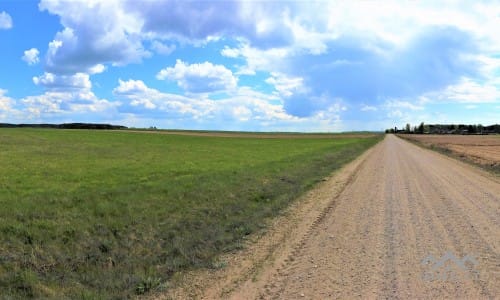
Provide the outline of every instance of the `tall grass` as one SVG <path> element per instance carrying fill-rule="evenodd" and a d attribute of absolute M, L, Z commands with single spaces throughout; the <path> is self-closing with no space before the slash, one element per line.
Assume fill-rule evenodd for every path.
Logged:
<path fill-rule="evenodd" d="M 380 137 L 360 138 L 274 139 L 200 137 L 119 132 L 18 129 L 0 129 L 0 294 L 6 298 L 126 298 L 165 286 L 180 269 L 217 267 L 217 255 L 238 248 L 245 236 L 264 227 L 265 219 L 273 216 L 323 177 L 355 157 L 378 141 Z"/>

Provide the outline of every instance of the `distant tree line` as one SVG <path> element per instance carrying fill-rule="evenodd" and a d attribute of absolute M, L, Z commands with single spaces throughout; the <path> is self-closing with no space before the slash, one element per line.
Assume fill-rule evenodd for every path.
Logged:
<path fill-rule="evenodd" d="M 75 123 L 53 124 L 18 124 L 0 123 L 0 128 L 43 128 L 66 129 L 96 129 L 107 130 L 124 129 L 128 128 L 126 126 L 106 124 L 82 123 Z"/>
<path fill-rule="evenodd" d="M 396 127 L 384 130 L 387 133 L 392 133 L 415 134 L 500 134 L 500 125 L 496 124 L 487 126 L 484 126 L 480 124 L 469 125 L 461 124 L 424 124 L 423 122 L 416 126 L 412 126 L 408 123 L 405 127 L 400 129 Z"/>

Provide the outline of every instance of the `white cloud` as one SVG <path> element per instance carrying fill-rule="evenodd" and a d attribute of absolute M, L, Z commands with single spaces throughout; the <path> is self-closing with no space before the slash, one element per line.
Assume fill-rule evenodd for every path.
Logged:
<path fill-rule="evenodd" d="M 149 88 L 142 80 L 129 80 L 125 81 L 120 79 L 119 84 L 113 91 L 113 94 L 120 99 L 124 99 L 128 101 L 129 105 L 128 110 L 141 112 L 139 113 L 156 114 L 153 110 L 163 113 L 163 117 L 167 116 L 177 118 L 180 116 L 187 114 L 191 117 L 195 117 L 199 116 L 205 112 L 208 112 L 207 107 L 196 107 L 195 102 L 190 98 L 175 94 L 163 93 L 155 89 Z M 127 106 L 122 109 L 127 110 Z M 145 108 L 145 112 L 141 110 Z"/>
<path fill-rule="evenodd" d="M 136 1 L 109 0 L 105 1 L 70 0 L 42 0 L 39 5 L 40 10 L 59 16 L 64 29 L 58 32 L 50 44 L 47 54 L 47 71 L 54 73 L 66 73 L 87 72 L 96 64 L 124 65 L 135 62 L 140 62 L 142 58 L 148 57 L 152 54 L 144 49 L 143 42 L 152 40 L 151 49 L 157 53 L 165 55 L 174 51 L 176 46 L 163 44 L 159 40 L 179 41 L 184 44 L 198 45 L 226 38 L 240 39 L 259 49 L 270 49 L 290 45 L 293 41 L 293 34 L 286 22 L 292 3 L 275 3 L 238 1 L 222 2 L 215 1 L 191 2 L 174 2 L 165 0 L 147 1 L 138 6 Z"/>
<path fill-rule="evenodd" d="M 285 2 L 279 4 L 268 2 L 226 1 L 203 1 L 199 2 L 158 0 L 143 2 L 139 10 L 135 1 L 129 0 L 125 4 L 128 10 L 136 10 L 137 17 L 144 20 L 143 32 L 150 35 L 192 43 L 197 43 L 217 40 L 221 37 L 237 38 L 241 36 L 253 44 L 261 47 L 270 48 L 291 43 L 293 38 L 291 32 L 283 22 L 283 17 L 290 4 Z"/>
<path fill-rule="evenodd" d="M 255 74 L 256 71 L 272 71 L 276 72 L 285 68 L 285 59 L 293 54 L 293 49 L 289 48 L 282 48 L 260 49 L 251 46 L 247 43 L 242 43 L 236 48 L 223 47 L 225 48 L 221 50 L 221 55 L 232 58 L 242 58 L 246 61 L 246 65 L 240 67 L 238 74 L 251 75 Z"/>
<path fill-rule="evenodd" d="M 13 27 L 13 24 L 11 16 L 4 11 L 0 12 L 0 29 L 9 29 Z"/>
<path fill-rule="evenodd" d="M 102 64 L 98 64 L 89 68 L 89 74 L 98 74 L 103 73 L 106 69 L 106 67 Z"/>
<path fill-rule="evenodd" d="M 498 103 L 500 100 L 500 84 L 496 84 L 488 82 L 481 84 L 469 78 L 462 78 L 459 83 L 447 86 L 444 90 L 429 93 L 425 96 L 438 101 L 447 102 L 470 103 Z"/>
<path fill-rule="evenodd" d="M 4 89 L 0 89 L 0 111 L 6 112 L 11 110 L 15 102 L 12 98 L 6 96 L 7 92 L 8 91 Z"/>
<path fill-rule="evenodd" d="M 164 55 L 169 55 L 175 51 L 176 47 L 173 43 L 172 45 L 167 45 L 156 40 L 151 43 L 151 49 L 155 51 L 156 53 Z"/>
<path fill-rule="evenodd" d="M 73 75 L 56 75 L 52 73 L 45 72 L 43 75 L 37 77 L 33 77 L 33 82 L 37 85 L 43 86 L 48 89 L 57 90 L 69 90 L 80 89 L 91 90 L 92 84 L 89 78 L 89 75 L 84 73 L 77 73 Z"/>
<path fill-rule="evenodd" d="M 153 89 L 149 89 L 144 83 L 143 81 L 139 80 L 132 80 L 124 81 L 120 79 L 119 80 L 119 86 L 114 89 L 113 92 L 114 93 L 118 95 L 128 95 L 145 94 L 149 93 L 153 91 Z"/>
<path fill-rule="evenodd" d="M 240 49 L 234 48 L 229 48 L 228 46 L 224 46 L 224 47 L 221 51 L 221 55 L 227 57 L 232 58 L 236 58 L 240 56 Z"/>
<path fill-rule="evenodd" d="M 8 91 L 0 88 L 0 122 L 8 122 L 12 123 L 21 122 L 26 119 L 22 114 L 16 107 L 16 100 L 6 95 Z"/>
<path fill-rule="evenodd" d="M 341 104 L 335 104 L 309 118 L 299 118 L 286 113 L 282 104 L 275 95 L 269 95 L 258 92 L 246 87 L 239 88 L 228 98 L 220 100 L 211 100 L 202 95 L 191 97 L 187 97 L 174 94 L 164 93 L 149 87 L 142 80 L 120 80 L 118 85 L 113 91 L 116 97 L 124 104 L 120 109 L 122 113 L 127 115 L 134 124 L 141 124 L 141 126 L 150 126 L 155 123 L 165 128 L 206 129 L 251 130 L 309 131 L 329 131 L 340 130 L 340 112 L 345 109 Z"/>
<path fill-rule="evenodd" d="M 99 121 L 107 117 L 112 117 L 116 115 L 116 109 L 120 104 L 120 102 L 111 102 L 107 100 L 98 98 L 89 90 L 60 91 L 56 90 L 50 90 L 40 95 L 28 96 L 17 101 L 11 98 L 6 96 L 7 90 L 0 89 L 0 122 L 10 122 L 14 123 L 25 122 L 28 120 L 34 120 L 40 122 L 60 122 L 75 121 L 90 122 L 93 120 Z"/>
<path fill-rule="evenodd" d="M 31 49 L 24 51 L 24 56 L 23 54 L 22 58 L 28 65 L 33 65 L 38 63 L 39 61 L 39 50 L 35 48 L 31 48 Z"/>
<path fill-rule="evenodd" d="M 88 122 L 93 118 L 116 115 L 117 109 L 121 104 L 119 101 L 109 101 L 105 99 L 101 99 L 92 92 L 92 85 L 89 74 L 83 73 L 77 73 L 73 75 L 61 75 L 45 72 L 44 74 L 33 78 L 33 82 L 37 85 L 43 86 L 47 91 L 40 95 L 29 96 L 19 100 L 24 106 L 29 118 L 37 118 L 41 120 L 67 117 L 71 120 L 80 120 Z M 103 70 L 103 66 L 96 65 L 95 73 Z"/>
<path fill-rule="evenodd" d="M 90 75 L 104 72 L 109 67 L 139 62 L 153 54 L 170 55 L 178 47 L 189 56 L 193 47 L 215 47 L 224 43 L 228 45 L 219 51 L 231 65 L 219 65 L 209 62 L 213 57 L 198 57 L 202 63 L 193 64 L 180 60 L 156 74 L 158 79 L 175 81 L 191 98 L 165 93 L 149 88 L 141 81 L 121 81 L 114 91 L 116 96 L 126 99 L 130 109 L 141 108 L 161 119 L 167 112 L 181 113 L 191 120 L 234 119 L 246 123 L 268 118 L 267 124 L 306 124 L 331 116 L 332 120 L 340 120 L 336 99 L 341 98 L 351 106 L 364 111 L 380 110 L 404 119 L 410 114 L 424 113 L 428 105 L 438 102 L 467 104 L 498 103 L 500 96 L 500 61 L 497 56 L 500 51 L 499 18 L 500 4 L 495 2 L 474 2 L 461 0 L 450 3 L 390 0 L 385 2 L 355 1 L 310 2 L 304 1 L 179 1 L 161 0 L 140 2 L 129 0 L 41 0 L 39 8 L 59 17 L 63 28 L 49 44 L 44 66 L 46 73 L 33 79 L 36 84 L 46 87 L 55 99 L 67 99 L 68 93 L 79 99 L 91 92 Z M 237 87 L 238 75 L 260 75 L 253 78 L 258 84 L 262 84 L 262 74 L 271 74 L 263 79 L 277 90 L 267 95 Z M 4 11 L 0 16 L 0 28 L 12 27 L 12 19 Z M 213 101 L 205 93 L 225 91 L 228 99 Z M 261 107 L 275 113 L 275 117 L 264 117 Z M 41 95 L 37 103 L 51 103 L 49 97 Z M 25 59 L 28 63 L 37 61 L 38 53 Z M 9 18 L 9 25 L 2 25 L 1 17 Z M 366 99 L 377 99 L 372 103 L 365 103 Z M 196 49 L 196 53 L 207 53 L 202 49 Z"/>
<path fill-rule="evenodd" d="M 237 78 L 233 76 L 232 71 L 221 65 L 215 65 L 209 62 L 206 62 L 198 64 L 187 64 L 181 60 L 177 60 L 175 66 L 162 69 L 157 75 L 157 79 L 162 80 L 166 79 L 176 81 L 179 87 L 183 88 L 186 92 L 203 93 L 212 92 L 222 90 L 231 90 L 235 88 L 237 84 Z"/>
<path fill-rule="evenodd" d="M 74 116 L 79 116 L 85 120 L 85 118 L 89 118 L 89 113 L 102 113 L 103 116 L 107 114 L 111 116 L 120 104 L 119 102 L 111 102 L 107 100 L 98 98 L 90 90 L 72 91 L 48 91 L 41 95 L 31 96 L 26 97 L 20 100 L 25 105 L 25 109 L 28 113 L 30 118 L 48 118 L 57 115 L 64 117 L 70 115 Z"/>
<path fill-rule="evenodd" d="M 284 74 L 276 72 L 271 72 L 271 76 L 264 81 L 267 83 L 274 86 L 277 91 L 284 97 L 288 97 L 292 95 L 296 92 L 304 89 L 303 84 L 303 78 L 297 77 L 289 77 Z"/>
<path fill-rule="evenodd" d="M 397 109 L 394 111 L 400 111 L 401 109 L 413 111 L 418 110 L 423 110 L 424 106 L 420 103 L 415 104 L 410 102 L 410 101 L 399 100 L 391 99 L 392 100 L 387 100 L 384 105 L 386 108 L 391 109 Z"/>
<path fill-rule="evenodd" d="M 47 71 L 60 74 L 81 72 L 90 73 L 89 69 L 98 64 L 123 65 L 136 62 L 140 62 L 142 58 L 148 57 L 152 54 L 144 49 L 143 42 L 152 40 L 151 49 L 160 54 L 169 54 L 175 49 L 175 45 L 165 45 L 157 40 L 175 40 L 196 45 L 218 40 L 222 37 L 242 38 L 259 47 L 270 48 L 280 45 L 288 45 L 293 39 L 291 32 L 283 22 L 283 16 L 287 9 L 281 5 L 262 3 L 247 3 L 243 1 L 219 2 L 174 2 L 162 0 L 144 2 L 139 7 L 135 1 L 109 0 L 105 1 L 69 0 L 42 0 L 39 5 L 40 10 L 59 16 L 64 29 L 58 32 L 50 44 L 47 54 Z M 281 17 L 276 18 L 277 11 Z"/>
<path fill-rule="evenodd" d="M 376 111 L 378 110 L 377 107 L 370 105 L 362 105 L 361 109 L 359 110 L 364 111 Z"/>
<path fill-rule="evenodd" d="M 71 0 L 42 0 L 39 5 L 40 9 L 59 16 L 64 29 L 56 34 L 55 38 L 49 45 L 46 64 L 47 71 L 59 74 L 68 74 L 81 72 L 91 73 L 92 69 L 101 64 L 123 65 L 141 61 L 141 59 L 150 55 L 143 47 L 140 33 L 143 21 L 136 18 L 133 11 L 126 11 L 122 1 L 115 0 L 103 1 Z"/>

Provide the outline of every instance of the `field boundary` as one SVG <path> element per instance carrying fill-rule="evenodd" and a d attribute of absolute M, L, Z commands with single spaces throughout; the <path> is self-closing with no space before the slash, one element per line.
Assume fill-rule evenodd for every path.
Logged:
<path fill-rule="evenodd" d="M 251 295 L 257 299 L 259 291 L 265 290 L 268 282 L 274 275 L 268 270 L 280 270 L 302 246 L 304 238 L 319 224 L 324 217 L 336 207 L 338 197 L 354 178 L 365 161 L 381 143 L 383 138 L 353 160 L 332 173 L 315 186 L 289 205 L 280 215 L 269 220 L 266 229 L 251 235 L 244 244 L 243 249 L 221 256 L 219 260 L 222 267 L 216 270 L 201 269 L 182 272 L 165 292 L 150 295 L 149 299 L 215 299 L 226 298 L 239 299 L 235 294 L 243 293 L 247 296 Z"/>
<path fill-rule="evenodd" d="M 463 155 L 445 147 L 440 146 L 435 144 L 428 145 L 420 141 L 406 137 L 403 135 L 395 134 L 395 136 L 411 143 L 422 148 L 431 150 L 461 162 L 467 163 L 467 164 L 494 175 L 500 178 L 500 165 L 492 166 L 488 166 L 477 162 L 471 159 L 467 158 L 467 156 Z"/>
<path fill-rule="evenodd" d="M 245 138 L 281 139 L 285 138 L 294 139 L 311 139 L 326 138 L 324 139 L 333 138 L 368 138 L 380 135 L 380 133 L 310 133 L 288 132 L 245 132 L 219 131 L 205 131 L 163 130 L 150 130 L 124 129 L 116 132 L 125 132 L 138 133 L 153 134 L 176 135 L 186 136 L 209 137 Z"/>

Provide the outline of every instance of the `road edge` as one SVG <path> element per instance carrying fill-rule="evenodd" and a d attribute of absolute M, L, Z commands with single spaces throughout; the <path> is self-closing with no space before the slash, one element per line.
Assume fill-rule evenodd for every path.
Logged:
<path fill-rule="evenodd" d="M 385 137 L 366 150 L 356 158 L 339 169 L 333 172 L 320 183 L 293 202 L 278 216 L 269 221 L 265 230 L 251 236 L 245 243 L 244 247 L 236 252 L 220 256 L 219 260 L 224 267 L 216 270 L 196 270 L 179 273 L 176 279 L 176 284 L 163 293 L 151 295 L 148 299 L 239 299 L 238 294 L 252 295 L 256 299 L 260 291 L 264 290 L 269 279 L 285 264 L 292 254 L 301 245 L 301 241 L 318 225 L 325 216 L 335 208 L 336 201 L 342 192 L 353 180 L 364 163 L 373 152 L 375 148 L 380 146 L 385 139 Z"/>
<path fill-rule="evenodd" d="M 487 174 L 491 177 L 495 179 L 500 182 L 500 174 L 494 170 L 489 168 L 466 157 L 461 157 L 458 153 L 451 150 L 447 148 L 441 147 L 437 145 L 431 144 L 429 146 L 424 143 L 423 142 L 407 138 L 401 136 L 394 133 L 394 136 L 421 148 L 441 155 L 446 158 L 451 159 L 465 165 L 471 167 L 481 173 Z M 431 145 L 433 145 L 436 147 L 431 147 Z"/>

